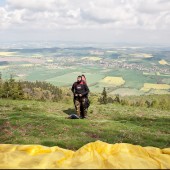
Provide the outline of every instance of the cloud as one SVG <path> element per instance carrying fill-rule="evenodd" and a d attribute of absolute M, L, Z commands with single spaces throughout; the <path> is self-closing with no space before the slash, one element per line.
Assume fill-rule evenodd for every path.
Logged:
<path fill-rule="evenodd" d="M 134 3 L 134 8 L 136 8 L 136 9 L 139 13 L 154 14 L 152 15 L 156 14 L 159 15 L 160 13 L 165 11 L 169 11 L 170 7 L 170 1 L 164 0 L 154 0 L 150 1 L 142 0 L 137 0 L 139 1 Z"/>
<path fill-rule="evenodd" d="M 169 14 L 170 4 L 168 0 L 151 0 L 153 1 L 140 0 L 87 0 L 83 2 L 79 0 L 43 0 L 31 0 L 27 1 L 17 0 L 7 0 L 7 5 L 1 8 L 1 25 L 10 26 L 19 26 L 19 23 L 23 28 L 25 23 L 26 27 L 35 27 L 48 27 L 53 26 L 53 28 L 74 28 L 77 26 L 83 28 L 89 27 L 94 28 L 99 26 L 104 28 L 108 27 L 109 28 L 135 28 L 152 29 L 169 28 Z M 164 26 L 158 27 L 159 24 Z"/>
<path fill-rule="evenodd" d="M 17 0 L 7 0 L 7 4 L 8 4 L 10 8 L 17 9 L 24 9 L 22 8 L 28 9 L 34 11 L 49 11 L 47 10 L 53 11 L 61 7 L 66 5 L 68 1 L 69 0 L 56 0 L 58 1 L 54 0 L 31 0 L 27 1 Z"/>
<path fill-rule="evenodd" d="M 86 30 L 87 34 L 91 34 L 97 32 L 96 36 L 103 34 L 102 38 L 104 39 L 104 35 L 106 32 L 115 31 L 114 36 L 116 38 L 120 35 L 124 36 L 130 32 L 133 37 L 133 32 L 137 34 L 138 33 L 132 30 L 138 30 L 139 33 L 144 32 L 157 31 L 161 30 L 167 32 L 170 30 L 170 0 L 154 0 L 150 1 L 146 0 L 84 0 L 86 1 L 78 0 L 23 0 L 6 0 L 6 3 L 3 3 L 0 7 L 0 30 L 7 30 L 13 32 L 12 30 L 16 30 L 19 32 L 24 32 L 24 29 L 28 33 L 32 31 L 37 32 L 41 32 L 45 31 L 47 35 L 49 30 L 51 33 L 56 31 L 60 32 L 62 30 L 72 30 L 81 34 Z M 64 37 L 65 32 L 62 32 L 62 33 Z M 113 35 L 112 33 L 109 33 L 108 35 Z"/>
<path fill-rule="evenodd" d="M 0 26 L 1 30 L 3 28 L 9 27 L 8 26 L 9 19 L 8 14 L 6 10 L 4 8 L 0 7 Z"/>

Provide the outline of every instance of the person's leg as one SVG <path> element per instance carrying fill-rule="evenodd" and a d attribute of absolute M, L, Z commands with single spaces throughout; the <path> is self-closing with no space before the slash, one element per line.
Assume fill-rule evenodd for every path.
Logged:
<path fill-rule="evenodd" d="M 82 102 L 81 103 L 80 110 L 80 115 L 82 119 L 84 116 L 84 114 Z"/>
<path fill-rule="evenodd" d="M 88 99 L 84 98 L 82 100 L 82 108 L 83 114 L 83 118 L 86 118 L 87 116 L 87 111 L 86 100 Z"/>
<path fill-rule="evenodd" d="M 77 99 L 73 98 L 73 102 L 76 110 L 75 100 Z"/>
<path fill-rule="evenodd" d="M 74 101 L 77 115 L 80 117 L 80 101 L 78 99 L 74 99 L 76 100 Z"/>

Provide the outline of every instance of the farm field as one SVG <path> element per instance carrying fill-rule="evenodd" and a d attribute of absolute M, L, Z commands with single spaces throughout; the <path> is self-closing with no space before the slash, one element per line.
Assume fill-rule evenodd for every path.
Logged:
<path fill-rule="evenodd" d="M 94 92 L 101 93 L 105 86 L 109 94 L 132 95 L 142 95 L 154 93 L 165 94 L 169 94 L 170 76 L 170 69 L 168 63 L 170 62 L 169 55 L 170 55 L 169 48 L 165 50 L 152 48 L 148 49 L 143 48 L 139 49 L 128 48 L 124 49 L 110 48 L 111 49 L 95 48 L 43 48 L 41 49 L 0 49 L 0 71 L 4 79 L 8 79 L 12 75 L 16 80 L 21 81 L 25 80 L 32 81 L 45 81 L 60 87 L 70 87 L 75 82 L 78 75 L 85 74 L 91 91 Z M 161 89 L 156 89 L 151 87 L 146 89 L 146 84 L 151 84 L 154 86 L 161 86 L 158 84 L 165 84 L 167 88 Z M 127 89 L 129 89 L 127 94 Z"/>
<path fill-rule="evenodd" d="M 99 61 L 103 58 L 97 57 L 83 57 L 82 60 L 90 60 L 95 61 Z"/>
<path fill-rule="evenodd" d="M 153 84 L 145 83 L 143 88 L 140 90 L 145 91 L 149 91 L 150 89 L 163 90 L 170 89 L 170 85 L 164 84 Z"/>
<path fill-rule="evenodd" d="M 0 52 L 0 56 L 2 57 L 13 56 L 17 53 L 13 52 Z"/>
<path fill-rule="evenodd" d="M 77 76 L 82 74 L 82 72 L 70 72 L 72 73 L 65 74 L 61 76 L 53 77 L 55 78 L 47 79 L 46 81 L 56 85 L 59 83 L 62 83 L 64 85 L 72 85 L 74 81 L 75 83 Z M 88 78 L 87 80 L 89 85 L 90 84 L 95 83 L 101 80 L 104 76 L 99 74 L 86 73 L 86 77 Z"/>

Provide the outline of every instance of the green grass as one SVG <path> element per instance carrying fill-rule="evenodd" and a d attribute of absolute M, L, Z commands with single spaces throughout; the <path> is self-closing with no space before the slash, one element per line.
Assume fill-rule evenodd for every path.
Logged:
<path fill-rule="evenodd" d="M 77 80 L 77 76 L 80 75 L 84 74 L 82 73 L 84 72 L 76 72 L 78 71 L 69 73 L 56 77 L 49 79 L 46 80 L 46 81 L 51 83 L 55 85 L 59 85 L 58 84 L 62 86 L 65 85 L 71 85 Z M 95 73 L 86 72 L 85 74 L 88 81 L 88 85 L 89 84 L 95 83 L 99 81 L 103 78 L 104 78 L 104 75 L 102 75 L 98 73 L 95 74 Z"/>
<path fill-rule="evenodd" d="M 90 142 L 98 140 L 110 143 L 129 143 L 144 146 L 152 146 L 162 148 L 170 147 L 170 117 L 169 112 L 155 109 L 149 109 L 145 108 L 124 106 L 112 104 L 104 105 L 99 105 L 95 103 L 91 105 L 88 114 L 88 119 L 78 120 L 64 119 L 69 116 L 67 114 L 75 113 L 73 104 L 47 102 L 29 101 L 0 100 L 0 143 L 21 144 L 39 144 L 47 146 L 58 146 L 63 148 L 75 150 Z"/>

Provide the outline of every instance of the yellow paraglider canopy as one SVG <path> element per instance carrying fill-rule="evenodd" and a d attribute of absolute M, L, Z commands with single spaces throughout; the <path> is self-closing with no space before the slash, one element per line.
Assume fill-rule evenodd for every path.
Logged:
<path fill-rule="evenodd" d="M 85 169 L 91 168 L 100 169 L 130 169 L 134 168 L 141 169 L 150 169 L 148 168 L 157 169 L 170 169 L 170 148 L 162 149 L 157 148 L 153 147 L 142 147 L 138 145 L 126 144 L 127 143 L 113 144 L 109 144 L 99 141 L 95 141 L 97 142 L 90 143 L 84 146 L 75 152 L 70 150 L 63 149 L 56 146 L 54 147 L 47 147 L 39 145 L 25 145 L 3 144 L 0 145 L 0 168 L 6 169 L 13 168 L 39 168 L 37 169 L 44 168 L 65 168 L 74 169 L 78 168 Z"/>

